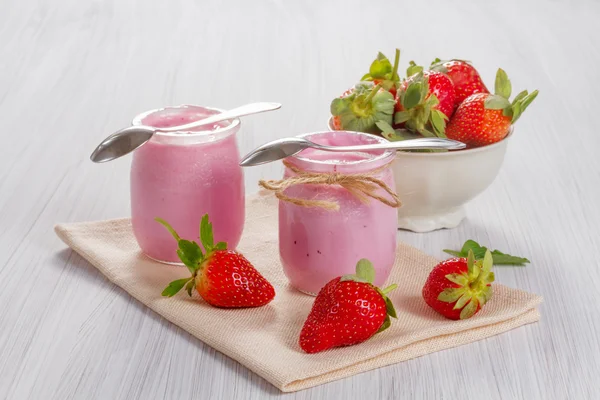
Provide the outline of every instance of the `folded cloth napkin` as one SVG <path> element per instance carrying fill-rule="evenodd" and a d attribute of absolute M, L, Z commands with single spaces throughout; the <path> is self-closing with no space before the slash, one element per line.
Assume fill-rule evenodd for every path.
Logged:
<path fill-rule="evenodd" d="M 495 284 L 493 296 L 484 309 L 471 319 L 456 321 L 446 319 L 436 313 L 425 304 L 421 296 L 422 286 L 437 260 L 406 244 L 398 243 L 396 262 L 388 282 L 400 285 L 390 296 L 399 315 L 389 329 L 358 345 L 339 348 L 311 355 L 304 353 L 297 343 L 300 331 L 315 298 L 301 293 L 290 287 L 283 273 L 278 254 L 278 229 L 276 200 L 269 196 L 256 195 L 248 199 L 245 229 L 242 241 L 238 248 L 275 287 L 276 298 L 264 307 L 244 309 L 221 309 L 211 307 L 195 294 L 191 299 L 184 291 L 171 298 L 161 297 L 162 290 L 173 280 L 187 276 L 188 270 L 184 267 L 161 264 L 144 256 L 136 243 L 129 219 L 121 219 L 56 225 L 55 231 L 64 242 L 87 260 L 110 280 L 141 302 L 168 320 L 184 329 L 213 348 L 236 360 L 265 379 L 284 392 L 291 392 L 319 385 L 370 370 L 489 337 L 539 320 L 538 306 L 543 299 L 537 295 Z"/>

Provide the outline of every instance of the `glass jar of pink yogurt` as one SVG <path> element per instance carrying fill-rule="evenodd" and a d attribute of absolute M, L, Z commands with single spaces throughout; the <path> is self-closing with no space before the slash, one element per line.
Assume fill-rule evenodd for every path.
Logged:
<path fill-rule="evenodd" d="M 239 118 L 181 132 L 157 132 L 152 139 L 134 151 L 130 177 L 132 225 L 135 237 L 144 254 L 158 261 L 169 263 L 181 263 L 176 253 L 177 243 L 165 228 L 154 220 L 157 216 L 170 223 L 182 238 L 193 239 L 198 238 L 200 222 L 203 215 L 208 213 L 213 227 L 215 242 L 222 241 L 227 242 L 229 248 L 234 249 L 238 244 L 243 230 L 245 197 L 243 173 L 239 165 L 240 157 L 235 135 L 240 129 Z M 149 111 L 137 116 L 133 121 L 133 125 L 143 125 L 162 128 L 184 125 L 221 112 L 217 109 L 190 105 L 185 105 Z"/>
<path fill-rule="evenodd" d="M 279 239 L 280 257 L 285 274 L 293 287 L 307 294 L 314 295 L 328 282 L 335 277 L 355 273 L 356 263 L 363 258 L 369 259 L 376 269 L 375 285 L 382 286 L 388 278 L 395 261 L 397 225 L 397 209 L 374 199 L 365 204 L 340 185 L 310 184 L 297 184 L 286 189 L 285 196 L 298 199 L 336 201 L 339 205 L 339 210 L 300 206 L 284 201 L 279 201 Z M 394 176 L 390 166 L 396 152 L 380 151 L 348 153 L 328 152 L 308 148 L 297 155 L 286 159 L 295 168 L 307 173 L 371 174 L 394 190 Z M 343 146 L 387 142 L 383 138 L 358 132 L 337 131 L 300 135 L 316 143 L 334 146 Z M 283 179 L 298 175 L 286 167 Z M 385 197 L 390 195 L 378 188 L 377 194 Z"/>

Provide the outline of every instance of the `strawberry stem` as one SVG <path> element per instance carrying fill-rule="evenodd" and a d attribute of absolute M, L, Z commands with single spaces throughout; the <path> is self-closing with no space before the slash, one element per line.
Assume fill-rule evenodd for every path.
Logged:
<path fill-rule="evenodd" d="M 181 239 L 175 230 L 171 226 L 170 224 L 161 218 L 157 217 L 156 216 L 155 221 L 156 221 L 164 226 L 179 243 L 180 238 Z"/>
<path fill-rule="evenodd" d="M 392 291 L 398 287 L 398 285 L 397 284 L 393 284 L 389 286 L 383 289 L 382 288 L 382 293 L 386 294 Z"/>
<path fill-rule="evenodd" d="M 397 73 L 399 66 L 400 50 L 398 49 L 396 49 L 394 64 L 391 77 L 391 80 L 393 81 L 397 80 L 396 79 L 397 76 L 399 81 L 399 78 L 397 74 Z"/>
<path fill-rule="evenodd" d="M 364 102 L 368 104 L 372 99 L 381 87 L 381 84 L 377 84 L 365 99 L 365 101 Z"/>

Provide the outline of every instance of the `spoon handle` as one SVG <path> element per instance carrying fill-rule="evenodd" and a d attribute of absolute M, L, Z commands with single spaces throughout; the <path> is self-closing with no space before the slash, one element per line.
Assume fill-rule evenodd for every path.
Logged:
<path fill-rule="evenodd" d="M 358 151 L 381 150 L 395 150 L 418 149 L 444 149 L 453 150 L 462 149 L 466 147 L 464 143 L 450 139 L 438 138 L 419 138 L 415 139 L 412 139 L 394 142 L 365 145 L 345 146 L 328 146 L 315 144 L 310 146 L 323 150 L 335 152 L 349 152 Z"/>
<path fill-rule="evenodd" d="M 257 103 L 253 103 L 238 107 L 209 117 L 202 120 L 179 126 L 157 129 L 157 131 L 168 132 L 187 130 L 200 126 L 210 124 L 243 116 L 253 114 L 279 109 L 282 105 L 278 103 L 262 102 Z"/>

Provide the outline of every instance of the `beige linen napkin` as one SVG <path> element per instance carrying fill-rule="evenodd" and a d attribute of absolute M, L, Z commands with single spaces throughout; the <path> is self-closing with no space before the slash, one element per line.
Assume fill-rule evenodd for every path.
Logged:
<path fill-rule="evenodd" d="M 57 225 L 55 229 L 59 237 L 112 281 L 148 307 L 209 345 L 246 366 L 284 392 L 297 391 L 391 364 L 489 337 L 538 320 L 539 314 L 536 307 L 542 300 L 540 296 L 495 284 L 493 296 L 482 311 L 472 318 L 464 321 L 450 321 L 437 314 L 424 303 L 420 294 L 423 283 L 437 260 L 408 245 L 398 243 L 396 263 L 389 281 L 398 283 L 399 287 L 390 296 L 398 313 L 398 320 L 392 320 L 391 328 L 361 344 L 310 355 L 303 353 L 298 344 L 298 335 L 315 298 L 299 293 L 290 287 L 282 271 L 278 253 L 277 204 L 273 198 L 257 195 L 247 200 L 247 215 L 243 240 L 238 248 L 275 287 L 277 297 L 268 305 L 260 308 L 223 310 L 209 306 L 198 297 L 190 299 L 184 291 L 172 298 L 161 297 L 161 292 L 170 281 L 187 276 L 187 268 L 161 264 L 149 259 L 142 254 L 134 238 L 129 219 L 122 219 Z"/>

